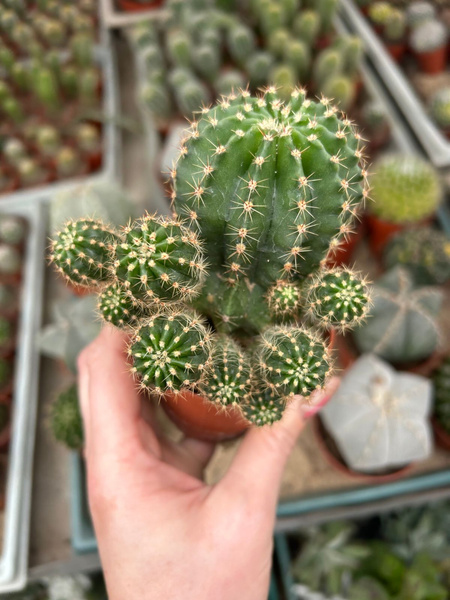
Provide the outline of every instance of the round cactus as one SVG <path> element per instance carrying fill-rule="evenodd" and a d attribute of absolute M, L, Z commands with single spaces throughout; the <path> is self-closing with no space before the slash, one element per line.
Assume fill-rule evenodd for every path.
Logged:
<path fill-rule="evenodd" d="M 446 44 L 448 36 L 447 29 L 445 25 L 439 21 L 431 21 L 431 20 L 423 23 L 414 28 L 411 33 L 409 42 L 411 47 L 415 53 L 419 54 L 431 52 L 440 48 Z"/>
<path fill-rule="evenodd" d="M 36 185 L 42 182 L 45 177 L 45 173 L 37 161 L 32 158 L 26 157 L 20 159 L 15 166 L 22 184 L 23 186 L 27 186 Z"/>
<path fill-rule="evenodd" d="M 113 256 L 113 268 L 115 275 L 130 295 L 137 301 L 151 303 L 171 303 L 188 300 L 196 295 L 205 275 L 205 264 L 202 252 L 202 247 L 196 234 L 185 227 L 179 221 L 170 218 L 147 215 L 124 229 L 123 240 L 114 245 Z"/>
<path fill-rule="evenodd" d="M 79 156 L 75 149 L 69 146 L 62 146 L 58 151 L 55 156 L 55 164 L 57 173 L 61 177 L 67 177 L 74 176 L 79 170 L 81 165 L 81 161 Z"/>
<path fill-rule="evenodd" d="M 205 326 L 201 318 L 194 315 L 175 312 L 171 314 L 157 314 L 151 317 L 138 328 L 131 341 L 129 353 L 133 361 L 132 373 L 138 377 L 142 389 L 149 389 L 158 394 L 162 394 L 166 391 L 177 393 L 183 388 L 195 386 L 200 384 L 210 363 L 211 343 L 211 333 Z"/>
<path fill-rule="evenodd" d="M 336 48 L 327 48 L 319 54 L 314 64 L 313 77 L 317 85 L 321 86 L 337 73 L 340 73 L 343 67 L 343 58 L 341 53 Z"/>
<path fill-rule="evenodd" d="M 303 41 L 293 40 L 286 45 L 284 52 L 284 60 L 296 71 L 296 79 L 295 86 L 297 81 L 304 82 L 307 78 L 311 62 L 311 53 L 309 48 Z"/>
<path fill-rule="evenodd" d="M 192 43 L 190 37 L 186 32 L 176 29 L 178 30 L 169 31 L 166 37 L 166 44 L 168 56 L 173 64 L 177 66 L 189 67 L 191 62 Z"/>
<path fill-rule="evenodd" d="M 215 82 L 216 91 L 220 95 L 227 95 L 245 88 L 246 84 L 246 80 L 243 74 L 239 70 L 235 69 L 230 69 L 219 75 Z"/>
<path fill-rule="evenodd" d="M 164 84 L 148 83 L 141 88 L 140 93 L 140 98 L 143 103 L 151 112 L 157 122 L 164 122 L 170 119 L 173 113 L 173 103 L 168 90 Z"/>
<path fill-rule="evenodd" d="M 255 353 L 255 364 L 257 365 L 258 373 L 267 386 L 283 396 L 299 394 L 307 398 L 317 389 L 322 388 L 331 371 L 331 355 L 326 345 L 318 335 L 302 327 L 298 328 L 280 326 L 267 329 L 262 335 Z"/>
<path fill-rule="evenodd" d="M 203 112 L 199 121 L 192 126 L 188 137 L 182 145 L 180 157 L 172 174 L 174 207 L 177 213 L 199 229 L 212 270 L 220 272 L 224 269 L 231 278 L 251 275 L 251 281 L 266 288 L 280 279 L 292 278 L 302 279 L 320 266 L 334 240 L 341 238 L 351 229 L 355 210 L 366 193 L 362 188 L 365 173 L 359 166 L 362 156 L 358 137 L 348 120 L 340 121 L 335 110 L 324 98 L 319 104 L 306 99 L 303 90 L 294 90 L 291 101 L 284 106 L 273 88 L 268 88 L 264 95 L 257 98 L 244 91 L 238 96 L 223 99 L 219 105 Z"/>
<path fill-rule="evenodd" d="M 120 284 L 113 283 L 99 294 L 98 310 L 102 318 L 107 322 L 119 328 L 127 328 L 131 326 L 135 326 L 140 318 L 148 316 L 148 312 L 142 309 L 125 290 Z"/>
<path fill-rule="evenodd" d="M 234 61 L 239 64 L 243 64 L 248 56 L 253 53 L 255 46 L 255 37 L 252 29 L 241 23 L 237 23 L 229 28 L 227 35 L 227 43 L 230 54 Z"/>
<path fill-rule="evenodd" d="M 5 157 L 7 161 L 14 165 L 21 159 L 25 158 L 27 154 L 27 150 L 25 145 L 19 138 L 13 137 L 6 140 L 2 150 Z"/>
<path fill-rule="evenodd" d="M 22 268 L 22 257 L 20 252 L 14 247 L 4 243 L 0 243 L 0 274 L 7 275 L 15 275 L 19 274 Z"/>
<path fill-rule="evenodd" d="M 191 77 L 188 81 L 178 87 L 174 87 L 174 93 L 180 112 L 185 116 L 189 118 L 192 116 L 195 111 L 199 110 L 200 107 L 208 104 L 210 99 L 209 91 L 205 85 L 194 77 Z"/>
<path fill-rule="evenodd" d="M 298 79 L 295 70 L 292 66 L 285 64 L 280 64 L 273 69 L 270 76 L 270 81 L 276 86 L 278 96 L 284 101 L 288 101 L 297 84 Z"/>
<path fill-rule="evenodd" d="M 446 87 L 439 90 L 431 99 L 430 108 L 431 115 L 439 127 L 447 131 L 450 130 L 450 87 Z"/>
<path fill-rule="evenodd" d="M 393 8 L 389 2 L 379 1 L 374 1 L 369 7 L 369 17 L 374 24 L 380 26 L 384 26 L 388 21 L 391 15 Z"/>
<path fill-rule="evenodd" d="M 213 81 L 218 75 L 221 65 L 221 58 L 219 49 L 217 45 L 207 44 L 202 44 L 194 49 L 192 59 L 197 72 L 208 81 Z"/>
<path fill-rule="evenodd" d="M 291 40 L 291 36 L 289 31 L 285 28 L 281 28 L 274 31 L 270 36 L 268 40 L 268 48 L 271 53 L 277 58 L 281 59 L 285 52 L 287 46 Z"/>
<path fill-rule="evenodd" d="M 288 321 L 299 315 L 302 305 L 302 291 L 299 285 L 294 283 L 283 281 L 279 281 L 269 289 L 267 296 L 267 301 L 272 318 L 278 321 Z"/>
<path fill-rule="evenodd" d="M 405 266 L 412 275 L 415 282 L 419 285 L 426 285 L 443 284 L 450 280 L 450 243 L 445 233 L 430 227 L 423 227 L 398 233 L 389 243 L 385 250 L 384 259 L 385 267 L 389 269 L 397 265 Z"/>
<path fill-rule="evenodd" d="M 370 305 L 370 295 L 366 281 L 357 274 L 348 269 L 335 268 L 328 271 L 319 272 L 306 287 L 305 304 L 308 308 L 308 314 L 314 322 L 326 328 L 336 327 L 342 330 L 353 328 L 365 318 Z"/>
<path fill-rule="evenodd" d="M 374 203 L 369 207 L 372 213 L 383 220 L 395 223 L 409 223 L 418 222 L 433 215 L 441 200 L 441 190 L 438 175 L 430 164 L 419 157 L 412 155 L 393 154 L 381 157 L 373 166 L 374 174 L 370 177 L 371 193 Z"/>
<path fill-rule="evenodd" d="M 298 38 L 307 44 L 311 47 L 314 45 L 319 34 L 321 24 L 320 17 L 316 11 L 312 10 L 303 10 L 295 17 L 293 27 L 294 31 Z"/>
<path fill-rule="evenodd" d="M 83 425 L 79 404 L 77 386 L 73 384 L 70 388 L 60 393 L 58 397 L 52 404 L 50 414 L 50 424 L 53 435 L 56 440 L 66 445 L 70 450 L 80 450 L 84 444 Z"/>
<path fill-rule="evenodd" d="M 448 356 L 432 375 L 432 380 L 434 387 L 434 414 L 439 423 L 444 429 L 449 436 L 450 434 L 450 359 Z"/>
<path fill-rule="evenodd" d="M 94 125 L 87 123 L 81 123 L 76 127 L 75 132 L 75 138 L 79 148 L 82 152 L 86 152 L 90 153 L 94 152 L 98 150 L 100 146 L 100 135 L 98 129 Z"/>
<path fill-rule="evenodd" d="M 20 102 L 15 98 L 11 97 L 6 97 L 1 103 L 1 108 L 7 117 L 16 124 L 21 124 L 25 119 L 25 114 L 22 106 Z"/>
<path fill-rule="evenodd" d="M 427 21 L 434 19 L 436 15 L 436 11 L 434 7 L 430 2 L 426 1 L 418 0 L 408 5 L 407 12 L 407 22 L 410 28 L 414 28 L 422 24 Z"/>
<path fill-rule="evenodd" d="M 0 240 L 6 244 L 15 245 L 21 244 L 24 241 L 27 229 L 25 221 L 18 217 L 11 215 L 0 215 Z"/>
<path fill-rule="evenodd" d="M 230 337 L 221 335 L 214 340 L 213 350 L 211 357 L 211 366 L 204 381 L 200 387 L 201 392 L 211 401 L 222 406 L 235 405 L 240 405 L 249 393 L 251 386 L 251 371 L 250 366 L 243 352 L 236 343 Z"/>
<path fill-rule="evenodd" d="M 286 404 L 286 399 L 278 395 L 268 388 L 262 392 L 253 392 L 242 406 L 243 414 L 248 421 L 254 425 L 258 426 L 271 425 L 282 418 Z"/>
<path fill-rule="evenodd" d="M 60 135 L 57 129 L 50 125 L 43 125 L 37 130 L 35 139 L 37 147 L 42 154 L 47 157 L 51 157 L 55 155 L 60 147 L 61 139 Z"/>
<path fill-rule="evenodd" d="M 376 100 L 371 100 L 364 105 L 362 114 L 363 118 L 364 124 L 371 132 L 378 132 L 385 127 L 388 123 L 386 114 L 386 110 L 383 104 Z"/>
<path fill-rule="evenodd" d="M 65 226 L 56 236 L 52 242 L 51 251 L 51 259 L 60 273 L 74 285 L 91 288 L 95 288 L 111 280 L 110 268 L 111 264 L 110 248 L 114 241 L 119 241 L 118 237 L 114 232 L 99 221 L 88 219 L 67 222 Z"/>

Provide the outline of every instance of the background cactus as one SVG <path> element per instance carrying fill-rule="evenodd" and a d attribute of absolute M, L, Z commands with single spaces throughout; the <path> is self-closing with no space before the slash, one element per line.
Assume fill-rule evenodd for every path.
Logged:
<path fill-rule="evenodd" d="M 448 35 L 446 26 L 439 21 L 430 20 L 419 25 L 413 29 L 410 36 L 409 43 L 414 52 L 418 54 L 431 52 L 439 48 L 442 48 L 447 42 Z"/>
<path fill-rule="evenodd" d="M 52 261 L 59 272 L 74 285 L 95 288 L 111 279 L 110 270 L 110 246 L 117 237 L 113 231 L 97 220 L 81 219 L 67 222 L 64 228 L 60 231 L 52 242 L 51 249 Z"/>
<path fill-rule="evenodd" d="M 279 281 L 274 286 L 270 288 L 267 294 L 267 302 L 272 319 L 276 321 L 289 321 L 294 319 L 298 316 L 302 309 L 303 299 L 303 295 L 301 287 L 297 284 L 283 281 Z"/>
<path fill-rule="evenodd" d="M 450 244 L 446 235 L 439 230 L 429 227 L 424 227 L 413 230 L 406 230 L 396 235 L 390 242 L 385 251 L 384 262 L 387 270 L 399 264 L 408 269 L 417 285 L 428 285 L 443 284 L 450 279 Z"/>
<path fill-rule="evenodd" d="M 431 165 L 419 157 L 411 155 L 392 154 L 381 157 L 373 166 L 373 174 L 370 178 L 371 193 L 374 203 L 370 207 L 370 212 L 381 219 L 394 223 L 411 223 L 418 222 L 433 215 L 441 200 L 441 190 L 437 174 Z"/>
<path fill-rule="evenodd" d="M 8 215 L 0 215 L 0 240 L 6 244 L 15 245 L 19 245 L 24 242 L 27 230 L 26 222 L 19 217 L 12 215 Z"/>
<path fill-rule="evenodd" d="M 389 17 L 384 26 L 383 31 L 383 37 L 390 43 L 396 43 L 401 42 L 405 38 L 407 25 L 406 24 L 406 19 L 405 14 L 402 10 L 398 9 L 393 9 Z"/>
<path fill-rule="evenodd" d="M 438 125 L 440 127 L 446 131 L 450 130 L 450 87 L 444 87 L 435 93 L 430 102 L 430 111 L 432 117 Z"/>
<path fill-rule="evenodd" d="M 21 254 L 18 249 L 13 246 L 4 243 L 0 243 L 0 274 L 10 276 L 14 276 L 19 274 L 22 268 L 22 258 Z"/>
<path fill-rule="evenodd" d="M 448 356 L 433 374 L 432 379 L 434 390 L 434 415 L 447 434 L 450 435 L 450 360 Z"/>
<path fill-rule="evenodd" d="M 62 443 L 72 450 L 81 450 L 84 442 L 83 427 L 79 404 L 77 386 L 73 385 L 66 390 L 60 393 L 58 397 L 51 406 L 50 417 L 50 424 L 53 435 L 57 441 Z"/>
<path fill-rule="evenodd" d="M 436 14 L 435 7 L 429 2 L 420 0 L 410 3 L 407 9 L 407 22 L 410 27 L 414 28 L 422 24 L 427 21 L 435 19 Z"/>
<path fill-rule="evenodd" d="M 293 26 L 294 33 L 297 35 L 299 39 L 303 41 L 311 47 L 314 45 L 320 32 L 321 22 L 319 14 L 313 10 L 301 10 L 295 18 Z"/>
<path fill-rule="evenodd" d="M 372 352 L 393 363 L 398 364 L 420 361 L 430 356 L 438 346 L 439 340 L 439 333 L 437 321 L 443 298 L 442 291 L 436 288 L 415 288 L 408 271 L 398 267 L 389 271 L 378 280 L 373 287 L 373 304 L 369 312 L 367 321 L 360 327 L 353 332 L 353 338 L 360 352 Z"/>

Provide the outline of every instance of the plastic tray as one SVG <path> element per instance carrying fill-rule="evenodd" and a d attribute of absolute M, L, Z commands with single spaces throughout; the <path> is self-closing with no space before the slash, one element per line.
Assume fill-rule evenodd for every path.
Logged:
<path fill-rule="evenodd" d="M 100 0 L 101 15 L 104 26 L 110 28 L 119 28 L 137 24 L 145 20 L 148 20 L 154 18 L 160 18 L 167 12 L 162 8 L 154 8 L 146 10 L 131 12 L 126 12 L 118 10 L 115 4 L 115 0 Z"/>
<path fill-rule="evenodd" d="M 12 433 L 9 452 L 4 520 L 4 534 L 2 550 L 0 557 L 0 593 L 21 589 L 25 586 L 27 577 L 32 480 L 32 470 L 38 396 L 39 352 L 36 343 L 37 335 L 41 325 L 42 317 L 43 279 L 46 231 L 43 207 L 37 203 L 18 203 L 13 206 L 0 207 L 0 213 L 10 213 L 25 217 L 29 225 L 29 230 L 25 255 L 25 260 L 15 367 L 15 387 L 13 393 Z"/>
<path fill-rule="evenodd" d="M 102 128 L 102 144 L 103 148 L 101 168 L 87 176 L 65 179 L 41 186 L 19 190 L 6 194 L 0 194 L 0 207 L 9 202 L 28 202 L 50 197 L 55 193 L 75 186 L 81 183 L 107 178 L 115 177 L 120 159 L 120 138 L 114 121 L 118 113 L 118 87 L 116 67 L 110 33 L 103 28 L 100 33 L 101 40 L 95 51 L 97 59 L 102 68 L 103 96 L 103 103 L 102 110 L 104 117 L 104 122 Z"/>
<path fill-rule="evenodd" d="M 450 166 L 450 142 L 441 132 L 427 114 L 423 103 L 416 93 L 402 70 L 393 60 L 385 48 L 383 43 L 352 0 L 341 0 L 341 7 L 342 15 L 352 31 L 359 35 L 372 62 L 383 80 L 394 100 L 409 123 L 421 145 L 434 165 L 438 167 Z"/>

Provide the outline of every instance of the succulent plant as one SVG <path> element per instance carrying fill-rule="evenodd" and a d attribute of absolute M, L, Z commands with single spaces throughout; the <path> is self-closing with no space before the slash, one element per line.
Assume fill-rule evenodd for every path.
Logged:
<path fill-rule="evenodd" d="M 373 304 L 369 312 L 367 321 L 353 332 L 353 337 L 359 350 L 363 352 L 372 352 L 393 363 L 405 363 L 423 360 L 431 355 L 438 345 L 439 341 L 439 334 L 437 321 L 443 298 L 442 291 L 437 288 L 415 288 L 408 272 L 400 267 L 390 270 L 377 281 L 373 287 Z"/>
<path fill-rule="evenodd" d="M 450 280 L 450 244 L 446 235 L 437 229 L 430 227 L 424 227 L 412 230 L 406 230 L 393 237 L 386 248 L 384 256 L 384 262 L 387 269 L 400 265 L 408 269 L 417 285 L 429 285 L 442 284 Z"/>
<path fill-rule="evenodd" d="M 407 27 L 405 14 L 402 10 L 398 9 L 393 9 L 389 17 L 384 26 L 383 33 L 384 38 L 390 43 L 396 43 L 400 42 L 404 39 L 406 32 Z"/>
<path fill-rule="evenodd" d="M 267 43 L 268 50 L 273 54 L 275 58 L 281 59 L 283 57 L 286 48 L 292 38 L 290 32 L 287 28 L 279 28 L 272 33 L 269 37 Z"/>
<path fill-rule="evenodd" d="M 25 157 L 20 159 L 15 166 L 21 182 L 23 186 L 28 186 L 37 185 L 43 183 L 45 176 L 45 172 L 40 165 L 38 161 L 29 157 Z"/>
<path fill-rule="evenodd" d="M 66 145 L 59 148 L 54 158 L 56 170 L 59 177 L 70 177 L 75 175 L 79 172 L 82 163 L 79 155 L 75 149 L 68 145 Z"/>
<path fill-rule="evenodd" d="M 343 67 L 343 61 L 342 54 L 337 49 L 330 47 L 321 52 L 317 57 L 314 66 L 313 74 L 314 80 L 319 87 L 323 85 L 327 81 L 337 73 L 340 73 Z"/>
<path fill-rule="evenodd" d="M 334 45 L 335 48 L 341 53 L 343 62 L 343 72 L 348 78 L 357 77 L 360 70 L 362 60 L 364 52 L 363 42 L 362 42 L 361 38 L 355 35 L 345 35 L 337 39 Z"/>
<path fill-rule="evenodd" d="M 224 335 L 220 335 L 215 338 L 211 358 L 211 367 L 206 376 L 204 382 L 200 385 L 200 389 L 207 398 L 216 404 L 224 406 L 233 405 L 240 406 L 249 395 L 251 387 L 251 371 L 250 364 L 242 349 L 238 345 L 232 338 Z"/>
<path fill-rule="evenodd" d="M 199 109 L 199 107 L 207 105 L 209 102 L 209 91 L 205 85 L 194 77 L 191 77 L 188 81 L 179 86 L 174 89 L 174 94 L 180 111 L 184 116 L 191 117 L 193 113 Z"/>
<path fill-rule="evenodd" d="M 191 40 L 187 32 L 180 29 L 176 29 L 168 32 L 166 36 L 166 43 L 168 55 L 172 63 L 177 66 L 184 67 L 189 67 L 191 63 L 191 55 L 192 49 Z"/>
<path fill-rule="evenodd" d="M 13 165 L 17 165 L 18 161 L 26 157 L 27 153 L 26 147 L 22 140 L 16 137 L 11 137 L 4 142 L 3 149 L 3 154 L 8 162 Z"/>
<path fill-rule="evenodd" d="M 110 268 L 111 257 L 109 251 L 113 241 L 119 241 L 118 237 L 112 230 L 96 220 L 82 219 L 67 222 L 65 226 L 55 237 L 51 246 L 51 258 L 57 270 L 74 285 L 86 287 L 94 289 L 111 279 Z"/>
<path fill-rule="evenodd" d="M 52 432 L 55 440 L 62 443 L 72 450 L 79 450 L 83 447 L 84 441 L 83 426 L 79 404 L 77 386 L 74 384 L 67 389 L 60 393 L 56 400 L 52 403 L 50 414 L 50 423 Z"/>
<path fill-rule="evenodd" d="M 388 21 L 391 15 L 393 8 L 389 2 L 380 1 L 376 1 L 369 5 L 369 17 L 375 25 L 384 27 Z"/>
<path fill-rule="evenodd" d="M 35 135 L 35 141 L 36 145 L 41 153 L 46 157 L 51 157 L 55 156 L 60 147 L 61 141 L 61 137 L 59 132 L 57 128 L 51 125 L 44 125 L 39 127 Z"/>
<path fill-rule="evenodd" d="M 365 103 L 363 109 L 362 115 L 364 124 L 369 130 L 371 132 L 376 132 L 388 125 L 388 122 L 386 114 L 386 110 L 383 104 L 376 100 L 372 100 Z"/>
<path fill-rule="evenodd" d="M 239 70 L 235 69 L 230 69 L 225 72 L 220 74 L 217 79 L 215 83 L 216 89 L 219 94 L 225 96 L 233 92 L 237 91 L 246 87 L 246 80 L 243 75 Z"/>
<path fill-rule="evenodd" d="M 450 434 L 450 360 L 448 356 L 435 371 L 432 376 L 432 380 L 434 388 L 434 414 L 439 423 L 444 429 L 449 436 Z"/>
<path fill-rule="evenodd" d="M 227 36 L 227 46 L 231 56 L 237 64 L 244 64 L 247 57 L 252 54 L 255 49 L 255 37 L 251 28 L 241 23 L 236 23 L 228 29 Z"/>
<path fill-rule="evenodd" d="M 433 96 L 430 103 L 430 111 L 432 117 L 438 125 L 440 127 L 445 130 L 450 130 L 450 87 L 444 87 L 436 92 Z"/>
<path fill-rule="evenodd" d="M 119 328 L 127 328 L 137 324 L 139 318 L 143 318 L 146 313 L 126 292 L 124 288 L 119 284 L 113 283 L 99 294 L 99 300 L 98 309 L 101 316 L 105 321 Z"/>
<path fill-rule="evenodd" d="M 371 213 L 383 220 L 395 223 L 405 224 L 418 222 L 433 215 L 441 200 L 441 190 L 437 173 L 429 163 L 419 157 L 405 154 L 383 155 L 373 166 L 373 174 L 370 178 L 371 193 L 374 203 L 370 207 Z"/>
<path fill-rule="evenodd" d="M 409 43 L 414 52 L 418 54 L 427 53 L 443 47 L 447 43 L 448 35 L 446 26 L 438 20 L 431 20 L 423 23 L 414 28 L 411 33 Z"/>
<path fill-rule="evenodd" d="M 75 137 L 77 144 L 79 148 L 82 152 L 91 153 L 96 152 L 100 149 L 101 143 L 101 137 L 99 132 L 96 126 L 89 123 L 80 123 L 75 130 Z"/>
<path fill-rule="evenodd" d="M 6 97 L 1 103 L 1 109 L 9 119 L 16 124 L 22 123 L 25 119 L 25 114 L 22 107 L 21 103 L 15 98 L 11 97 Z"/>
<path fill-rule="evenodd" d="M 311 47 L 313 47 L 320 32 L 321 22 L 319 14 L 314 10 L 303 10 L 297 14 L 294 20 L 293 27 L 294 32 L 298 37 L 298 38 Z"/>
<path fill-rule="evenodd" d="M 407 22 L 410 28 L 414 28 L 422 24 L 427 21 L 432 20 L 436 17 L 436 11 L 432 3 L 425 1 L 419 0 L 409 4 L 407 10 Z"/>
<path fill-rule="evenodd" d="M 143 103 L 150 111 L 154 117 L 157 123 L 166 122 L 173 115 L 173 103 L 168 88 L 163 84 L 148 83 L 141 88 L 140 93 L 140 98 Z"/>
<path fill-rule="evenodd" d="M 92 40 L 90 36 L 84 33 L 79 33 L 70 38 L 70 47 L 73 58 L 77 66 L 82 67 L 86 67 L 92 64 L 93 58 L 93 45 Z"/>
<path fill-rule="evenodd" d="M 398 373 L 386 363 L 374 355 L 362 355 L 345 374 L 337 391 L 331 400 L 322 410 L 321 417 L 329 434 L 333 437 L 347 465 L 353 470 L 370 473 L 382 471 L 403 466 L 413 461 L 425 459 L 432 452 L 432 436 L 428 419 L 431 408 L 431 382 L 425 378 L 411 373 Z"/>
<path fill-rule="evenodd" d="M 321 19 L 321 31 L 322 35 L 328 35 L 331 31 L 333 27 L 334 21 L 336 14 L 338 8 L 339 0 L 318 0 L 317 5 L 317 9 Z"/>
<path fill-rule="evenodd" d="M 161 394 L 165 391 L 169 390 L 176 394 L 183 388 L 200 385 L 211 360 L 211 333 L 205 325 L 202 319 L 196 315 L 174 311 L 172 314 L 161 313 L 152 316 L 137 328 L 129 349 L 129 353 L 133 360 L 132 373 L 140 375 L 140 384 L 143 389 L 149 388 L 157 394 Z"/>
<path fill-rule="evenodd" d="M 37 98 L 45 107 L 51 114 L 60 107 L 61 98 L 59 93 L 57 81 L 55 76 L 51 69 L 42 67 L 34 74 L 33 81 L 33 91 Z"/>
<path fill-rule="evenodd" d="M 14 247 L 4 243 L 0 243 L 0 274 L 5 275 L 16 275 L 21 272 L 22 264 L 22 260 L 21 253 Z"/>
<path fill-rule="evenodd" d="M 272 319 L 279 322 L 290 321 L 298 317 L 303 307 L 303 293 L 301 288 L 298 284 L 281 280 L 269 289 L 267 296 L 267 302 Z"/>
<path fill-rule="evenodd" d="M 11 215 L 3 214 L 5 215 L 0 215 L 0 241 L 10 245 L 17 245 L 22 243 L 25 239 L 27 229 L 25 221 L 18 217 Z"/>
<path fill-rule="evenodd" d="M 311 61 L 311 55 L 309 47 L 304 42 L 297 40 L 290 40 L 286 46 L 284 52 L 284 59 L 289 66 L 295 70 L 296 78 L 294 88 L 298 81 L 305 81 L 309 72 Z"/>
<path fill-rule="evenodd" d="M 279 396 L 270 389 L 262 391 L 256 390 L 247 398 L 241 406 L 245 417 L 251 424 L 258 426 L 271 425 L 282 418 L 286 405 L 286 398 Z"/>
<path fill-rule="evenodd" d="M 284 101 L 288 101 L 292 93 L 296 86 L 298 79 L 294 68 L 287 64 L 281 64 L 276 66 L 275 66 L 271 73 L 270 80 L 277 89 L 277 96 Z"/>
<path fill-rule="evenodd" d="M 10 383 L 13 373 L 11 361 L 7 359 L 0 357 L 0 389 L 4 389 L 6 385 Z"/>
<path fill-rule="evenodd" d="M 341 110 L 346 111 L 351 107 L 355 97 L 355 88 L 354 84 L 349 77 L 342 75 L 338 75 L 329 79 L 321 86 L 321 90 L 326 97 L 332 99 L 333 101 Z"/>
<path fill-rule="evenodd" d="M 209 81 L 214 81 L 218 75 L 222 62 L 220 52 L 217 45 L 207 44 L 202 44 L 193 49 L 192 60 L 196 70 L 199 75 Z"/>
<path fill-rule="evenodd" d="M 306 284 L 305 297 L 305 306 L 309 308 L 307 313 L 312 321 L 325 328 L 335 327 L 341 330 L 352 329 L 364 320 L 370 307 L 370 294 L 366 281 L 357 274 L 349 269 L 334 268 L 329 270 L 321 271 Z"/>

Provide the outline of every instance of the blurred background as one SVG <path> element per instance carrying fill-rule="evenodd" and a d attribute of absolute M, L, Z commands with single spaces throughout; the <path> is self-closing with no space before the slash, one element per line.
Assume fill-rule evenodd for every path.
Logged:
<path fill-rule="evenodd" d="M 335 354 L 342 373 L 346 373 L 361 355 L 373 352 L 400 391 L 402 371 L 418 375 L 420 384 L 403 409 L 392 410 L 385 404 L 360 397 L 355 376 L 345 375 L 345 397 L 337 395 L 320 415 L 309 422 L 290 459 L 284 477 L 277 517 L 271 599 L 412 600 L 445 600 L 450 598 L 450 495 L 450 209 L 448 203 L 450 179 L 450 2 L 393 0 L 136 0 L 0 0 L 0 597 L 60 600 L 106 598 L 86 496 L 81 422 L 77 405 L 76 357 L 100 330 L 95 296 L 68 287 L 47 263 L 48 239 L 69 219 L 91 216 L 118 227 L 146 211 L 170 214 L 170 195 L 165 185 L 188 124 L 206 107 L 241 89 L 254 93 L 271 84 L 286 103 L 295 87 L 304 86 L 311 98 L 330 98 L 355 123 L 366 143 L 371 194 L 353 232 L 331 259 L 330 265 L 350 265 L 370 274 L 375 293 L 370 319 L 352 336 L 337 335 Z M 207 482 L 217 481 L 228 467 L 239 441 L 220 444 L 206 472 Z M 349 421 L 369 406 L 366 419 L 376 423 L 366 461 L 360 459 L 362 442 Z M 421 426 L 413 442 L 406 435 L 413 414 Z M 181 434 L 161 415 L 167 434 L 176 438 Z"/>

